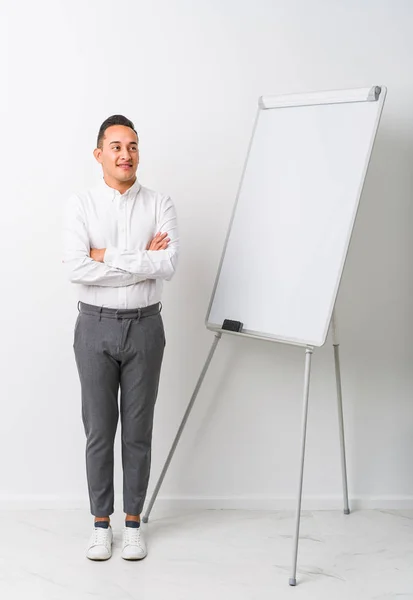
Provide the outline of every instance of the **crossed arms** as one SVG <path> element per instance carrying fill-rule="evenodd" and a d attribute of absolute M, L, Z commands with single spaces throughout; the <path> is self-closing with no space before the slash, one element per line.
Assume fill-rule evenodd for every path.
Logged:
<path fill-rule="evenodd" d="M 170 198 L 165 197 L 162 201 L 160 209 L 159 231 L 153 239 L 148 242 L 145 250 L 124 250 L 114 247 L 99 249 L 90 248 L 90 243 L 86 225 L 86 220 L 81 201 L 77 196 L 73 196 L 67 204 L 64 219 L 64 262 L 71 282 L 81 284 L 114 287 L 121 287 L 135 284 L 148 279 L 171 279 L 175 271 L 178 254 L 178 242 L 176 216 L 175 210 Z"/>

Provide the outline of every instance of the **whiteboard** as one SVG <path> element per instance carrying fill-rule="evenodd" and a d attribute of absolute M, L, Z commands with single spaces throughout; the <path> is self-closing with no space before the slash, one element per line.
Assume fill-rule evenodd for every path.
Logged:
<path fill-rule="evenodd" d="M 354 224 L 364 181 L 387 89 L 375 86 L 360 89 L 275 97 L 260 97 L 257 118 L 206 319 L 206 326 L 212 330 L 221 330 L 224 319 L 238 320 L 244 324 L 242 334 L 298 345 L 320 346 L 325 343 Z"/>

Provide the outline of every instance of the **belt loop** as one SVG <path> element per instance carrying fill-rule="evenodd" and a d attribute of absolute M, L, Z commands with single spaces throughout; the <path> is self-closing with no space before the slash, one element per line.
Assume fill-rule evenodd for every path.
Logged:
<path fill-rule="evenodd" d="M 137 322 L 139 323 L 141 318 L 141 314 L 142 312 L 141 308 L 138 308 L 138 313 Z"/>
<path fill-rule="evenodd" d="M 162 307 L 162 303 L 160 300 L 159 305 L 160 305 L 159 308 L 159 313 L 161 313 L 162 309 L 163 305 Z"/>
<path fill-rule="evenodd" d="M 77 306 L 78 312 L 80 312 L 80 301 L 78 301 Z"/>
<path fill-rule="evenodd" d="M 99 321 L 101 321 L 102 315 L 103 306 L 100 307 L 99 316 Z"/>

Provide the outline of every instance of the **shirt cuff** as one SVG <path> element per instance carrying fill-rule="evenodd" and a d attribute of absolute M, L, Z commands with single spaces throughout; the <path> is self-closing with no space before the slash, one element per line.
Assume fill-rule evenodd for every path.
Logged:
<path fill-rule="evenodd" d="M 112 263 L 114 263 L 116 256 L 116 251 L 117 251 L 115 247 L 107 247 L 106 250 L 104 257 L 104 263 L 109 266 L 114 267 L 116 266 Z"/>

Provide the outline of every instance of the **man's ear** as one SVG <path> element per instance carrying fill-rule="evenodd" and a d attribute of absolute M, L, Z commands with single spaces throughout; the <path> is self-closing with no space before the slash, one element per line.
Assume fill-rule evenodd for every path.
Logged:
<path fill-rule="evenodd" d="M 101 164 L 102 164 L 102 151 L 100 148 L 96 148 L 93 153 L 96 160 Z"/>

